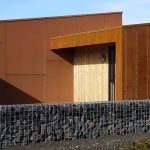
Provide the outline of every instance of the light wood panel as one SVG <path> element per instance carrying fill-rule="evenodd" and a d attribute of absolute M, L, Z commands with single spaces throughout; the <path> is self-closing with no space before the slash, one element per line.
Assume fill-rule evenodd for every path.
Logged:
<path fill-rule="evenodd" d="M 99 46 L 88 46 L 77 48 L 75 49 L 74 58 L 74 101 L 77 102 L 84 102 L 103 101 L 107 101 L 108 99 L 108 46 L 106 45 L 101 46 L 97 45 Z M 102 63 L 100 60 L 100 56 L 101 54 L 105 54 L 107 58 L 105 62 Z"/>

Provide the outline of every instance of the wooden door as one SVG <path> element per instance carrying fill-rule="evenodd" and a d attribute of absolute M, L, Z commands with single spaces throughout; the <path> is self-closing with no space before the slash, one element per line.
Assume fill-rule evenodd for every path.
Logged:
<path fill-rule="evenodd" d="M 109 91 L 108 93 L 109 87 L 109 81 L 108 74 L 109 70 L 108 59 L 108 46 L 106 45 L 98 45 L 94 46 L 89 46 L 79 47 L 75 49 L 74 54 L 74 101 L 77 102 L 84 102 L 103 101 L 108 101 L 109 99 Z M 105 59 L 103 62 L 103 58 Z"/>

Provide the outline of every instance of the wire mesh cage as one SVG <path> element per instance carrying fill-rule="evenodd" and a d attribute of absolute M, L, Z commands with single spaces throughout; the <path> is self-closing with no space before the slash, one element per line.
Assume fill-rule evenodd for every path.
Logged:
<path fill-rule="evenodd" d="M 133 101 L 106 102 L 84 103 L 76 103 L 54 104 L 43 104 L 21 105 L 6 105 L 0 106 L 0 142 L 1 148 L 12 145 L 27 145 L 33 143 L 38 143 L 48 141 L 56 141 L 77 140 L 89 138 L 95 138 L 114 135 L 124 135 L 130 133 L 141 133 L 150 131 L 150 100 L 135 100 Z"/>

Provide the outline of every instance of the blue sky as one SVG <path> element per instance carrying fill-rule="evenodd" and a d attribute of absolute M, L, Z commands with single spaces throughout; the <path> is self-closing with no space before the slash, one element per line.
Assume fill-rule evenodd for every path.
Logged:
<path fill-rule="evenodd" d="M 26 18 L 43 17 L 54 16 L 71 15 L 76 14 L 97 13 L 106 12 L 119 11 L 123 11 L 123 24 L 141 23 L 150 22 L 150 0 L 0 0 L 0 20 L 9 19 Z"/>

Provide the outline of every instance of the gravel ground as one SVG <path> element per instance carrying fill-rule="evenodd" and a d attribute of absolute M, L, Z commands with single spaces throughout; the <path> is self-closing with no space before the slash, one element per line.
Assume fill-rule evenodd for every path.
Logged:
<path fill-rule="evenodd" d="M 122 148 L 131 145 L 132 142 L 136 140 L 143 139 L 145 139 L 150 138 L 150 133 L 143 133 L 139 134 L 140 133 L 136 134 L 131 134 L 120 136 L 112 136 L 100 138 L 94 139 L 84 139 L 68 141 L 56 142 L 50 142 L 33 144 L 26 146 L 14 146 L 8 147 L 5 149 L 12 150 L 28 150 L 26 149 L 35 150 L 89 150 L 87 149 L 94 150 L 119 150 L 119 148 Z"/>

